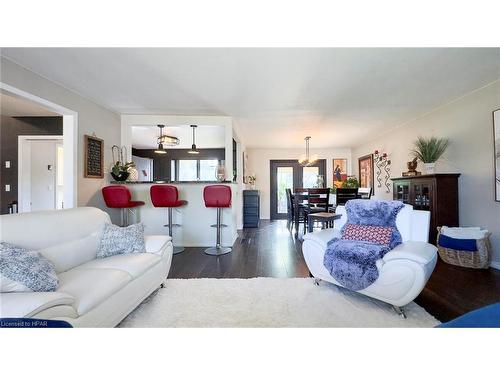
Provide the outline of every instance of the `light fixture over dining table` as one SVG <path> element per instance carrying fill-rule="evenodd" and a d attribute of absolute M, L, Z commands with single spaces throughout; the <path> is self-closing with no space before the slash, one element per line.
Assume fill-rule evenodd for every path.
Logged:
<path fill-rule="evenodd" d="M 310 156 L 310 152 L 309 143 L 311 136 L 307 136 L 304 138 L 306 145 L 306 153 L 299 158 L 299 163 L 303 166 L 309 166 L 313 164 L 318 160 L 318 156 L 316 155 Z"/>

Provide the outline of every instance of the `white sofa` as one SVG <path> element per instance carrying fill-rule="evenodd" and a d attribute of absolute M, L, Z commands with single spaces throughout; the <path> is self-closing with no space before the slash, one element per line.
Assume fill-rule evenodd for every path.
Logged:
<path fill-rule="evenodd" d="M 59 279 L 59 288 L 54 292 L 25 292 L 0 294 L 0 318 L 16 318 L 20 317 L 64 320 L 76 327 L 114 327 L 166 280 L 171 265 L 173 249 L 171 238 L 167 236 L 145 236 L 146 253 L 138 253 L 119 255 L 101 259 L 95 257 L 105 223 L 111 222 L 108 214 L 96 208 L 84 207 L 57 211 L 48 211 L 0 216 L 0 241 L 7 242 L 28 249 L 38 250 L 44 256 L 54 263 Z"/>
<path fill-rule="evenodd" d="M 403 243 L 392 250 L 376 263 L 379 274 L 379 278 L 368 287 L 357 292 L 393 305 L 398 312 L 404 316 L 403 306 L 414 300 L 421 292 L 432 273 L 437 261 L 437 251 L 436 247 L 428 243 L 428 239 L 430 216 L 429 212 L 413 210 L 413 206 L 405 205 L 398 215 L 396 221 L 396 225 L 402 236 Z M 336 213 L 342 214 L 341 219 L 337 220 L 333 228 L 307 234 L 304 238 L 303 247 L 303 254 L 307 265 L 316 282 L 323 280 L 341 286 L 330 274 L 323 264 L 323 260 L 328 241 L 335 237 L 340 237 L 340 230 L 347 221 L 345 206 L 337 206 Z"/>

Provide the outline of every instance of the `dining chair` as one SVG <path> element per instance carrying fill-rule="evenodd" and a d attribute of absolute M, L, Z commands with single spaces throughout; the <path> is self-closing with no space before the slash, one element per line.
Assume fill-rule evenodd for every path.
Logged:
<path fill-rule="evenodd" d="M 297 188 L 299 189 L 295 189 L 293 194 L 291 189 L 286 189 L 287 199 L 287 206 L 288 210 L 287 215 L 289 231 L 295 227 L 295 235 L 297 238 L 300 223 L 304 223 L 304 229 L 306 226 L 304 208 L 305 210 L 304 202 L 307 198 L 308 195 L 300 194 L 308 189 Z M 300 190 L 297 193 L 296 190 Z"/>
<path fill-rule="evenodd" d="M 337 205 L 345 205 L 348 201 L 352 199 L 356 199 L 358 196 L 358 188 L 337 188 L 336 195 L 337 201 Z"/>
<path fill-rule="evenodd" d="M 330 188 L 308 188 L 307 191 L 307 205 L 304 210 L 305 222 L 304 229 L 304 233 L 306 233 L 306 228 L 308 225 L 308 215 L 314 213 L 325 212 L 329 212 L 329 200 Z"/>
<path fill-rule="evenodd" d="M 292 193 L 290 188 L 286 188 L 285 191 L 286 191 L 287 207 L 287 227 L 291 229 L 292 225 L 293 225 L 294 211 L 293 198 Z"/>
<path fill-rule="evenodd" d="M 358 188 L 357 194 L 359 199 L 370 199 L 372 195 L 372 189 L 371 187 L 361 188 L 362 187 Z"/>

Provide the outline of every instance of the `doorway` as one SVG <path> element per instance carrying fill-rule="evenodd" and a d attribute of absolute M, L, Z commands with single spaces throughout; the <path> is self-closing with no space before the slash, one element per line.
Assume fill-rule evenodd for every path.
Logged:
<path fill-rule="evenodd" d="M 287 204 L 286 189 L 305 188 L 309 188 L 316 187 L 318 175 L 322 175 L 324 180 L 326 175 L 326 159 L 320 159 L 309 166 L 303 166 L 299 164 L 298 160 L 270 160 L 270 192 L 271 196 L 270 203 L 270 214 L 271 220 L 286 219 L 287 215 Z"/>
<path fill-rule="evenodd" d="M 46 210 L 60 209 L 64 208 L 64 159 L 63 136 L 18 136 L 18 143 L 19 162 L 18 169 L 18 186 L 19 212 L 28 212 Z"/>
<path fill-rule="evenodd" d="M 63 134 L 62 139 L 63 148 L 64 152 L 59 151 L 62 159 L 60 164 L 64 163 L 64 168 L 60 168 L 63 172 L 64 176 L 59 176 L 64 180 L 64 184 L 55 187 L 59 196 L 55 200 L 59 202 L 66 208 L 72 208 L 77 206 L 77 181 L 78 177 L 77 172 L 78 168 L 77 164 L 78 140 L 78 113 L 75 111 L 52 102 L 28 92 L 17 88 L 0 81 L 0 95 L 7 94 L 10 96 L 35 105 L 38 109 L 51 111 L 54 116 L 61 115 L 62 119 Z M 19 182 L 19 174 L 11 173 L 12 183 L 10 184 L 2 178 L 2 189 L 7 190 L 15 181 Z M 18 202 L 18 211 L 22 212 L 21 200 L 19 196 L 20 188 L 12 199 Z M 29 114 L 24 111 L 16 116 L 28 116 Z M 19 162 L 17 169 L 19 173 Z M 5 116 L 5 111 L 1 113 Z M 17 151 L 16 156 L 20 155 Z"/>

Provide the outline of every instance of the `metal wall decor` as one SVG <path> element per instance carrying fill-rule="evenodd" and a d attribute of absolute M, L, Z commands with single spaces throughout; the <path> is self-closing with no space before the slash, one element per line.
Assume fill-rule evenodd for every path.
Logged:
<path fill-rule="evenodd" d="M 387 193 L 390 193 L 391 189 L 391 184 L 389 180 L 390 178 L 390 168 L 391 162 L 386 153 L 381 153 L 377 150 L 375 150 L 374 155 L 375 166 L 377 167 L 376 176 L 377 181 L 378 185 L 377 185 L 380 189 L 382 186 L 382 177 L 384 180 L 383 182 Z M 381 176 L 383 170 L 384 172 L 385 176 Z"/>

